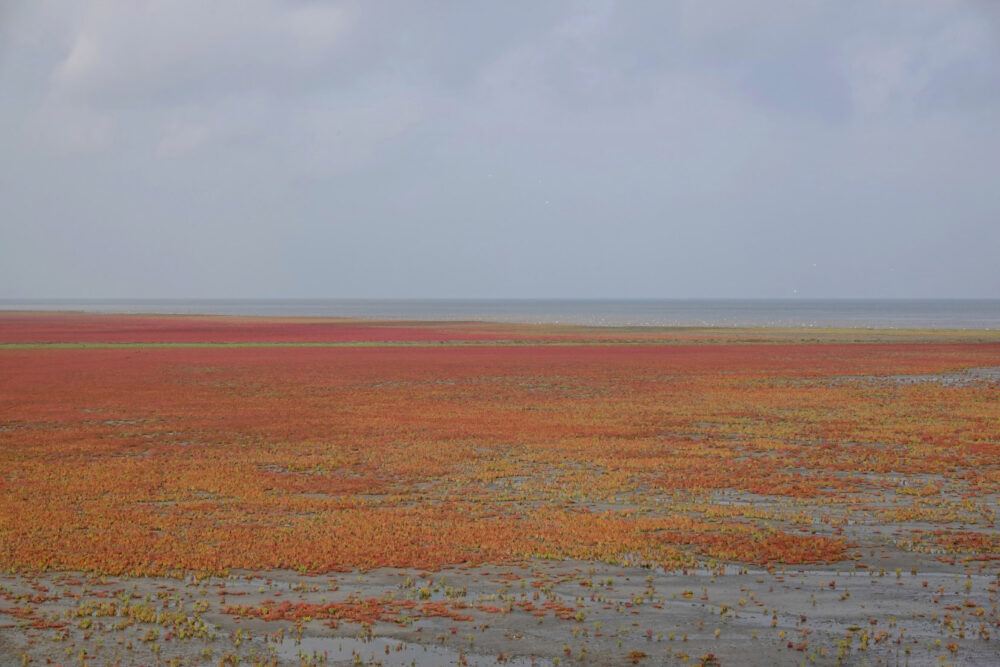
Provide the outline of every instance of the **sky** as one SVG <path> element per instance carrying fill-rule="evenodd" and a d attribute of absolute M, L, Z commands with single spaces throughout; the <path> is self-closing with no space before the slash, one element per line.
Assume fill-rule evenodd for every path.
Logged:
<path fill-rule="evenodd" d="M 1000 297 L 1000 3 L 992 0 L 814 0 L 496 1 L 142 0 L 96 1 L 0 0 L 0 298 L 573 298 Z"/>

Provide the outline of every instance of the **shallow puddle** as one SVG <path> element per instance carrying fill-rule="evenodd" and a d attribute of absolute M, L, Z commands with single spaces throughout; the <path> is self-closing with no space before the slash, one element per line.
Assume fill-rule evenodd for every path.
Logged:
<path fill-rule="evenodd" d="M 546 667 L 552 665 L 549 660 L 516 656 L 499 656 L 460 652 L 445 646 L 432 646 L 378 637 L 368 640 L 334 637 L 304 637 L 300 640 L 287 638 L 278 644 L 271 644 L 278 656 L 284 659 L 297 659 L 301 657 L 320 658 L 330 663 L 347 662 L 366 665 L 375 664 L 385 667 L 434 667 L 450 665 L 467 665 L 471 667 L 494 666 L 500 664 L 511 667 Z"/>

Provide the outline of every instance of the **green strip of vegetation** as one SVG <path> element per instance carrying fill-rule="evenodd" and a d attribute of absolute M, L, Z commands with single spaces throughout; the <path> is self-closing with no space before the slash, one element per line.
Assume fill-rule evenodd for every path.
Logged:
<path fill-rule="evenodd" d="M 421 347 L 510 345 L 523 344 L 519 341 L 344 341 L 322 342 L 283 342 L 249 341 L 247 342 L 44 342 L 22 343 L 0 343 L 0 350 L 79 349 L 125 349 L 148 348 L 154 349 L 193 348 L 315 348 L 340 347 Z M 538 344 L 533 341 L 528 344 Z"/>
<path fill-rule="evenodd" d="M 233 342 L 46 342 L 0 343 L 0 351 L 37 350 L 105 350 L 128 349 L 241 349 L 264 348 L 419 348 L 506 347 L 642 346 L 717 345 L 822 344 L 882 343 L 887 344 L 928 343 L 964 343 L 995 344 L 1000 342 L 1000 337 L 990 334 L 978 336 L 940 337 L 933 335 L 925 337 L 884 337 L 860 334 L 854 337 L 811 335 L 804 332 L 802 336 L 759 336 L 687 338 L 671 339 L 551 339 L 411 341 L 349 341 L 281 342 L 255 341 Z"/>
<path fill-rule="evenodd" d="M 186 349 L 295 348 L 429 348 L 452 347 L 527 347 L 542 346 L 557 347 L 614 345 L 637 346 L 686 344 L 706 342 L 728 342 L 732 341 L 610 340 L 605 341 L 599 340 L 497 340 L 493 341 L 346 341 L 324 342 L 118 342 L 109 343 L 101 342 L 17 343 L 0 343 L 0 350 L 73 350 L 96 349 Z M 759 340 L 743 342 L 772 342 Z"/>

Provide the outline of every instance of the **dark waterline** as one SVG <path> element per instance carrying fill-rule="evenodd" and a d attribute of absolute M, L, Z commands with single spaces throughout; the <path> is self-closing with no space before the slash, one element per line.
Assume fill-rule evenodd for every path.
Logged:
<path fill-rule="evenodd" d="M 399 300 L 335 299 L 188 300 L 182 299 L 133 300 L 118 299 L 96 300 L 19 300 L 0 300 L 0 310 L 66 310 L 109 313 L 147 313 L 294 316 L 319 316 L 411 320 L 468 320 L 620 326 L 780 326 L 804 327 L 1000 329 L 1000 300 L 835 300 L 779 299 L 603 300 L 541 299 L 453 300 L 414 299 Z"/>

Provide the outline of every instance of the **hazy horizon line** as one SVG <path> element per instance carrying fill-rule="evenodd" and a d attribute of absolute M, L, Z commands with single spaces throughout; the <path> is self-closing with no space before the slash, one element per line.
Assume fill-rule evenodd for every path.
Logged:
<path fill-rule="evenodd" d="M 673 301 L 893 301 L 963 301 L 1000 302 L 1000 297 L 960 296 L 800 296 L 664 296 L 650 297 L 610 296 L 540 296 L 536 297 L 518 296 L 397 296 L 377 296 L 373 297 L 347 296 L 251 296 L 165 297 L 0 297 L 0 303 L 65 302 L 265 302 L 271 301 L 308 302 L 339 301 L 366 302 L 378 301 L 389 302 L 413 301 L 470 302 L 522 301 L 527 302 L 650 302 Z"/>

